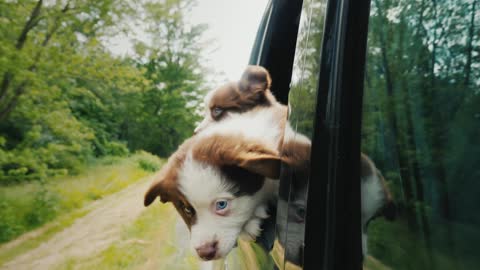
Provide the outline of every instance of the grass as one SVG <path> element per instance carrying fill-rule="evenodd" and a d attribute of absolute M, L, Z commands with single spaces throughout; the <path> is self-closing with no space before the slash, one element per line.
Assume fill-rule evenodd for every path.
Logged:
<path fill-rule="evenodd" d="M 111 157 L 98 160 L 96 164 L 90 167 L 80 174 L 76 176 L 53 179 L 43 183 L 38 182 L 0 187 L 0 195 L 2 199 L 0 203 L 0 242 L 6 242 L 24 233 L 40 227 L 47 223 L 42 229 L 28 237 L 22 237 L 16 241 L 0 246 L 0 265 L 19 254 L 36 247 L 62 229 L 72 224 L 74 220 L 87 214 L 89 210 L 81 209 L 87 204 L 119 191 L 145 177 L 160 167 L 163 162 L 158 158 L 145 152 L 139 152 L 126 158 Z"/>
<path fill-rule="evenodd" d="M 6 201 L 9 206 L 15 206 L 10 213 L 16 213 L 19 222 L 24 221 L 30 217 L 30 221 L 35 220 L 29 215 L 39 202 L 43 205 L 37 210 L 46 211 L 55 210 L 53 220 L 40 228 L 0 247 L 0 265 L 23 253 L 36 247 L 53 237 L 56 233 L 69 226 L 78 218 L 88 214 L 90 208 L 85 206 L 92 202 L 122 189 L 157 170 L 161 164 L 160 160 L 145 153 L 140 153 L 124 159 L 111 158 L 100 160 L 97 164 L 78 176 L 52 180 L 46 184 L 32 183 L 16 186 L 0 187 L 0 194 L 6 195 Z M 175 230 L 179 217 L 171 205 L 155 204 L 143 211 L 141 215 L 132 223 L 125 225 L 119 239 L 107 248 L 87 258 L 67 258 L 58 265 L 58 269 L 171 269 L 175 270 L 192 269 L 200 269 L 200 263 L 196 256 L 192 254 L 188 246 L 188 242 L 179 244 Z M 259 246 L 245 242 L 239 242 L 239 248 L 234 250 L 226 261 L 230 269 L 247 270 L 271 268 L 273 261 Z M 224 261 L 216 261 L 216 269 L 224 269 Z"/>
<path fill-rule="evenodd" d="M 155 204 L 145 210 L 134 223 L 125 227 L 119 241 L 115 242 L 106 249 L 93 256 L 85 258 L 68 258 L 56 268 L 57 270 L 118 269 L 160 269 L 183 270 L 200 269 L 200 263 L 197 257 L 190 250 L 187 243 L 179 244 L 176 238 L 179 233 L 188 233 L 185 227 L 185 231 L 176 232 L 179 216 L 171 205 Z M 226 261 L 230 270 L 238 270 L 273 269 L 273 261 L 257 244 L 240 241 L 238 249 L 234 249 Z M 225 260 L 218 260 L 213 263 L 213 269 L 219 270 L 224 268 Z"/>
<path fill-rule="evenodd" d="M 160 269 L 183 270 L 198 269 L 199 267 L 197 258 L 189 251 L 188 247 L 181 247 L 177 245 L 175 229 L 176 231 L 177 214 L 171 205 L 167 205 L 155 204 L 145 210 L 134 223 L 125 227 L 121 236 L 121 240 L 115 242 L 106 249 L 91 257 L 85 258 L 68 258 L 56 269 L 74 269 L 78 270 L 87 269 Z"/>
<path fill-rule="evenodd" d="M 76 219 L 84 216 L 89 212 L 84 210 L 78 210 L 69 214 L 63 215 L 53 222 L 47 225 L 43 228 L 37 233 L 34 232 L 31 236 L 27 236 L 23 239 L 19 239 L 14 243 L 10 243 L 0 247 L 0 266 L 19 255 L 27 251 L 37 247 L 44 242 L 49 239 L 58 232 L 67 227 L 73 224 Z"/>

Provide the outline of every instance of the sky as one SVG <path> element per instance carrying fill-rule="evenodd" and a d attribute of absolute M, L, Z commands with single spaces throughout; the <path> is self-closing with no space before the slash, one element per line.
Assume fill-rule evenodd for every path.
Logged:
<path fill-rule="evenodd" d="M 262 16 L 269 0 L 197 0 L 197 4 L 192 9 L 186 17 L 186 23 L 194 25 L 199 24 L 206 24 L 209 26 L 200 42 L 208 44 L 202 56 L 205 62 L 203 65 L 215 71 L 207 75 L 207 80 L 212 84 L 239 79 L 248 62 L 250 54 Z M 124 55 L 132 52 L 131 42 L 130 44 L 128 37 L 118 36 L 108 41 L 109 46 L 114 53 L 118 55 Z M 141 30 L 136 32 L 136 38 L 143 39 Z"/>
<path fill-rule="evenodd" d="M 247 65 L 258 27 L 268 2 L 268 0 L 198 0 L 197 6 L 192 9 L 191 16 L 187 19 L 194 24 L 204 23 L 209 25 L 209 29 L 205 32 L 205 38 L 215 40 L 211 47 L 206 50 L 205 58 L 209 63 L 205 63 L 209 66 L 212 65 L 217 72 L 223 73 L 226 80 L 238 80 Z M 222 78 L 216 78 L 217 81 Z"/>

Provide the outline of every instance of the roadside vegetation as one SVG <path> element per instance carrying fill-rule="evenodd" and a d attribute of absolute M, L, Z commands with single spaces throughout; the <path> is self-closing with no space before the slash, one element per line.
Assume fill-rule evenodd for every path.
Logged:
<path fill-rule="evenodd" d="M 181 270 L 202 269 L 200 261 L 190 248 L 187 229 L 172 206 L 168 204 L 156 204 L 144 210 L 136 222 L 124 227 L 120 240 L 113 243 L 106 249 L 92 256 L 84 258 L 65 258 L 64 262 L 60 263 L 56 269 L 60 270 L 71 269 L 81 270 L 92 269 L 161 269 Z M 272 269 L 274 263 L 263 250 L 263 249 L 254 243 L 239 240 L 239 247 L 233 250 L 226 261 L 222 259 L 213 262 L 213 269 L 219 270 L 224 269 L 251 270 Z M 226 263 L 228 267 L 224 268 Z"/>
<path fill-rule="evenodd" d="M 205 25 L 185 25 L 184 16 L 193 4 L 193 0 L 149 1 L 134 2 L 125 0 L 79 0 L 57 1 L 27 0 L 23 1 L 0 1 L 0 244 L 64 215 L 81 208 L 88 203 L 120 190 L 157 169 L 161 162 L 154 156 L 168 157 L 185 138 L 190 136 L 199 117 L 193 108 L 197 106 L 206 88 L 204 78 L 205 68 L 200 65 L 203 46 L 195 41 L 202 35 Z M 129 39 L 130 49 L 128 54 L 115 51 L 112 39 Z M 143 38 L 138 38 L 137 32 L 142 32 Z"/>
<path fill-rule="evenodd" d="M 189 269 L 199 269 L 199 260 L 189 250 L 188 245 L 178 245 L 177 237 L 182 233 L 176 233 L 177 214 L 171 205 L 156 204 L 151 207 L 145 209 L 138 219 L 133 223 L 124 228 L 120 239 L 104 250 L 90 257 L 84 258 L 66 258 L 64 262 L 59 264 L 58 269 L 137 269 L 141 268 L 156 269 L 170 269 L 174 270 Z"/>
<path fill-rule="evenodd" d="M 54 233 L 72 224 L 74 220 L 88 213 L 85 206 L 92 202 L 119 191 L 158 170 L 163 162 L 157 157 L 145 152 L 138 152 L 126 158 L 108 157 L 99 160 L 93 165 L 84 169 L 84 172 L 76 176 L 64 177 L 43 182 L 33 182 L 26 184 L 0 187 L 0 197 L 2 198 L 0 212 L 0 236 L 3 243 L 26 232 L 39 227 L 51 221 L 55 221 L 42 228 L 43 231 L 31 239 L 9 248 L 0 247 L 0 262 L 4 261 L 21 251 L 34 247 Z"/>

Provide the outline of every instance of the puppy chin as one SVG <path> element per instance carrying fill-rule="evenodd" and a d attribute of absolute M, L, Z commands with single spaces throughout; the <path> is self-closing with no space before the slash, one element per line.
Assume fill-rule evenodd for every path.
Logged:
<path fill-rule="evenodd" d="M 215 261 L 217 259 L 224 258 L 234 249 L 237 243 L 236 238 L 234 240 L 228 241 L 222 243 L 221 241 L 219 244 L 219 249 L 215 257 Z"/>

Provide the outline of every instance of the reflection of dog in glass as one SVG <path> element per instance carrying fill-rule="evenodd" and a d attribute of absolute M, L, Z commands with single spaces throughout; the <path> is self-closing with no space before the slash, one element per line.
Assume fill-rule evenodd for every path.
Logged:
<path fill-rule="evenodd" d="M 280 240 L 286 245 L 286 258 L 299 263 L 303 246 L 304 222 L 306 195 L 306 178 L 308 174 L 310 153 L 310 140 L 305 136 L 293 131 L 288 122 L 284 125 L 285 129 L 283 141 L 279 147 L 285 165 L 283 169 L 290 172 L 282 177 L 290 179 L 281 181 L 292 183 L 287 185 L 281 184 L 278 210 L 277 214 L 279 223 L 277 228 Z M 271 79 L 267 70 L 259 66 L 248 66 L 239 82 L 227 84 L 207 94 L 205 101 L 206 108 L 204 118 L 194 132 L 198 133 L 229 118 L 248 113 L 252 116 L 259 113 L 264 113 L 266 109 L 274 110 L 286 118 L 288 111 L 285 106 L 280 104 L 270 92 Z M 362 211 L 362 237 L 364 256 L 366 252 L 366 234 L 368 222 L 379 216 L 394 218 L 395 208 L 391 196 L 384 179 L 380 172 L 366 155 L 361 154 L 361 171 Z M 254 87 L 245 87 L 249 82 L 255 82 Z M 255 128 L 252 118 L 252 126 L 247 128 Z"/>
<path fill-rule="evenodd" d="M 389 220 L 394 220 L 396 213 L 396 208 L 393 202 L 392 196 L 386 184 L 386 182 L 381 172 L 376 168 L 374 163 L 369 157 L 362 153 L 361 156 L 361 190 L 362 208 L 361 212 L 362 218 L 362 245 L 363 255 L 366 256 L 367 250 L 367 229 L 369 222 L 377 217 L 382 216 Z"/>

